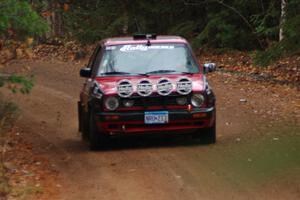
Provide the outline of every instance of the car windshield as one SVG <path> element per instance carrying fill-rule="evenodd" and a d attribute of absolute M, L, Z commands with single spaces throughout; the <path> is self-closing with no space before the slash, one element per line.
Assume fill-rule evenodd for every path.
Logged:
<path fill-rule="evenodd" d="M 199 68 L 192 55 L 190 50 L 187 45 L 183 44 L 164 43 L 162 44 L 154 44 L 148 45 L 144 44 L 130 45 L 123 45 L 107 46 L 105 50 L 99 67 L 98 75 L 102 76 L 109 75 L 152 74 L 161 74 L 184 73 L 199 73 Z"/>

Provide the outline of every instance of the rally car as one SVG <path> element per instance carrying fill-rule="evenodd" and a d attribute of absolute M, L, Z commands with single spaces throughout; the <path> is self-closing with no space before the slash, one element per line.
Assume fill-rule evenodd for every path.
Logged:
<path fill-rule="evenodd" d="M 151 134 L 160 133 L 165 134 L 190 133 L 210 143 L 216 143 L 216 119 L 215 96 L 206 79 L 205 73 L 214 70 L 216 64 L 210 63 L 200 65 L 194 55 L 189 44 L 184 38 L 177 36 L 157 36 L 153 34 L 141 34 L 130 37 L 110 38 L 101 41 L 94 51 L 87 66 L 80 71 L 80 76 L 86 78 L 80 94 L 80 99 L 78 103 L 79 130 L 82 134 L 82 138 L 88 140 L 91 149 L 95 149 L 106 144 L 111 136 L 122 135 Z"/>

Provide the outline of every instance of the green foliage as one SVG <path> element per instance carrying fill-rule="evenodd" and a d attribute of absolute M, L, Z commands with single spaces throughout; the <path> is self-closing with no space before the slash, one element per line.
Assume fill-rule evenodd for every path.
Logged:
<path fill-rule="evenodd" d="M 277 40 L 279 31 L 279 23 L 280 10 L 278 9 L 276 9 L 275 4 L 274 2 L 271 2 L 266 12 L 257 14 L 250 17 L 252 18 L 250 19 L 255 27 L 257 35 L 263 38 L 269 38 L 267 39 Z"/>
<path fill-rule="evenodd" d="M 83 43 L 93 43 L 107 37 L 129 35 L 140 32 L 146 33 L 169 34 L 180 35 L 190 40 L 195 48 L 207 47 L 220 48 L 229 48 L 243 50 L 268 50 L 257 54 L 256 60 L 265 59 L 266 63 L 281 56 L 297 52 L 299 47 L 299 27 L 300 0 L 289 0 L 284 28 L 285 40 L 278 43 L 281 15 L 281 1 L 273 0 L 183 0 L 162 1 L 158 0 L 133 0 L 129 1 L 117 0 L 112 1 L 94 0 L 50 0 L 0 0 L 0 35 L 7 35 L 12 32 L 20 37 L 41 35 L 47 31 L 47 26 L 43 19 L 36 13 L 44 12 L 49 14 L 56 13 L 51 17 L 53 32 L 57 29 L 64 33 L 66 38 L 78 40 Z M 53 20 L 55 15 L 60 20 Z"/>
<path fill-rule="evenodd" d="M 103 3 L 92 1 L 90 3 L 82 2 L 74 2 L 71 6 L 72 12 L 67 12 L 63 15 L 65 23 L 65 27 L 72 36 L 80 41 L 84 43 L 91 43 L 99 40 L 106 37 L 114 35 L 121 35 L 125 24 L 127 26 L 127 16 L 119 13 L 122 13 L 119 6 L 115 6 L 116 2 L 107 1 L 107 3 Z"/>
<path fill-rule="evenodd" d="M 206 45 L 213 47 L 220 48 L 251 49 L 256 48 L 260 45 L 257 39 L 260 33 L 255 33 L 255 24 L 263 26 L 270 17 L 263 18 L 266 14 L 260 11 L 258 1 L 254 0 L 249 1 L 243 0 L 231 0 L 221 3 L 217 0 L 207 1 L 185 1 L 180 0 L 168 1 L 160 1 L 156 0 L 150 1 L 140 1 L 134 0 L 129 2 L 120 0 L 110 1 L 91 0 L 87 2 L 83 1 L 71 1 L 69 11 L 64 13 L 65 28 L 70 35 L 82 42 L 94 42 L 103 38 L 114 36 L 126 35 L 138 32 L 154 32 L 160 34 L 171 34 L 180 35 L 192 40 L 196 48 Z M 266 7 L 273 7 L 275 0 L 269 0 L 263 5 Z M 251 24 L 251 18 L 255 15 L 261 16 L 256 21 Z M 278 21 L 278 13 L 270 14 L 275 19 Z"/>
<path fill-rule="evenodd" d="M 107 37 L 126 35 L 141 32 L 153 32 L 159 34 L 173 34 L 185 36 L 189 38 L 193 36 L 195 29 L 198 29 L 199 24 L 202 20 L 202 18 L 196 18 L 197 12 L 202 10 L 205 8 L 200 8 L 185 6 L 182 0 L 175 0 L 171 2 L 154 0 L 152 1 L 131 0 L 130 3 L 122 0 L 110 1 L 91 0 L 87 2 L 83 1 L 73 1 L 70 4 L 70 10 L 64 13 L 64 17 L 65 27 L 70 36 L 82 42 L 91 43 Z"/>
<path fill-rule="evenodd" d="M 255 54 L 254 59 L 254 63 L 257 65 L 261 66 L 265 66 L 269 65 L 272 61 L 276 61 L 277 60 L 283 55 L 284 49 L 280 44 L 276 44 L 269 49 L 265 51 L 259 51 Z"/>
<path fill-rule="evenodd" d="M 19 39 L 23 39 L 28 36 L 39 36 L 43 34 L 48 30 L 48 26 L 44 20 L 32 9 L 30 5 L 27 1 L 17 0 L 0 0 L 0 36 L 8 35 L 8 31 L 11 31 L 17 35 Z"/>
<path fill-rule="evenodd" d="M 33 81 L 33 77 L 28 78 L 23 76 L 13 75 L 12 75 L 6 78 L 1 78 L 1 75 L 0 78 L 0 87 L 3 87 L 5 84 L 6 83 L 10 85 L 10 88 L 13 93 L 15 93 L 19 92 L 23 94 L 29 94 L 34 85 Z"/>
<path fill-rule="evenodd" d="M 0 94 L 0 145 L 2 149 L 4 149 L 7 142 L 6 139 L 6 131 L 12 127 L 15 121 L 19 115 L 19 110 L 15 103 L 5 101 Z M 6 175 L 6 170 L 4 166 L 3 153 L 0 157 L 0 196 L 4 198 L 12 191 L 8 182 L 8 178 Z"/>
<path fill-rule="evenodd" d="M 257 65 L 266 66 L 275 61 L 281 58 L 281 57 L 300 53 L 300 16 L 299 12 L 300 8 L 300 0 L 291 0 L 288 5 L 288 12 L 286 17 L 286 21 L 283 28 L 284 32 L 284 36 L 285 36 L 283 40 L 277 43 L 275 43 L 265 51 L 261 51 L 256 54 L 254 58 L 255 62 Z"/>
<path fill-rule="evenodd" d="M 180 24 L 176 25 L 173 27 L 168 31 L 170 34 L 179 35 L 186 38 L 191 38 L 193 36 L 193 32 L 196 26 L 196 23 L 193 21 L 185 21 L 187 22 L 178 23 Z"/>
<path fill-rule="evenodd" d="M 0 94 L 0 132 L 4 129 L 10 128 L 11 126 L 17 118 L 19 114 L 19 110 L 18 106 L 14 103 L 10 102 L 4 100 L 2 96 Z"/>
<path fill-rule="evenodd" d="M 23 94 L 28 94 L 31 90 L 33 86 L 33 82 L 32 78 L 29 79 L 22 76 L 12 75 L 8 80 L 9 83 L 16 84 L 21 87 L 14 87 L 11 89 L 13 93 L 20 92 Z"/>
<path fill-rule="evenodd" d="M 236 28 L 235 26 L 226 22 L 224 17 L 221 15 L 216 15 L 212 17 L 211 17 L 208 23 L 202 32 L 195 38 L 194 42 L 193 42 L 195 47 L 199 47 L 203 45 L 205 45 L 222 48 L 227 47 L 234 48 L 236 43 L 235 44 L 235 39 L 234 39 L 237 33 Z"/>

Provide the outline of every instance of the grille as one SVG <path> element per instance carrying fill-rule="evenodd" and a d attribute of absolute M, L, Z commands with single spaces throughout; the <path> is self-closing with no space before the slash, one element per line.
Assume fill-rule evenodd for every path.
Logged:
<path fill-rule="evenodd" d="M 163 106 L 178 105 L 176 101 L 176 98 L 179 97 L 183 97 L 183 95 L 178 95 L 174 96 L 157 96 L 132 98 L 126 98 L 127 101 L 129 99 L 134 100 L 134 106 L 140 106 L 144 107 L 155 106 Z M 187 96 L 189 100 L 189 98 L 191 97 Z"/>

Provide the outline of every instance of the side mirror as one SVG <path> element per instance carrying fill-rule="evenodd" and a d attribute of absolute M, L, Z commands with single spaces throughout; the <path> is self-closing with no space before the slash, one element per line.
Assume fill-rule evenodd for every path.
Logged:
<path fill-rule="evenodd" d="M 217 65 L 214 63 L 206 63 L 203 65 L 204 73 L 208 73 L 211 72 L 216 71 Z"/>
<path fill-rule="evenodd" d="M 89 78 L 91 75 L 91 69 L 89 68 L 84 68 L 80 70 L 80 76 L 82 77 Z"/>

